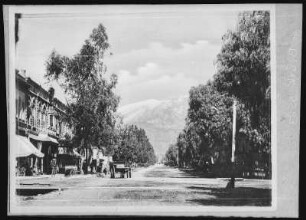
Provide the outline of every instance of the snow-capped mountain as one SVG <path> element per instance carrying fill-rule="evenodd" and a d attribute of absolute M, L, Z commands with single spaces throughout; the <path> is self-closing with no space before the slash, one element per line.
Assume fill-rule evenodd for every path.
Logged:
<path fill-rule="evenodd" d="M 164 100 L 159 100 L 151 99 L 139 102 L 126 105 L 119 108 L 118 111 L 123 117 L 124 123 L 129 124 L 134 124 L 141 128 L 145 129 L 150 141 L 158 155 L 163 155 L 166 151 L 171 143 L 175 143 L 177 137 L 179 133 L 183 128 L 185 124 L 185 118 L 187 114 L 188 102 L 188 97 L 182 97 L 178 99 Z"/>

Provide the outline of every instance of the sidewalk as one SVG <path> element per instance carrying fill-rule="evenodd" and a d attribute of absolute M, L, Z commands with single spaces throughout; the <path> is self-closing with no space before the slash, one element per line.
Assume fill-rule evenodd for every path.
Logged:
<path fill-rule="evenodd" d="M 63 180 L 82 178 L 80 179 L 94 177 L 97 175 L 95 174 L 89 174 L 83 175 L 85 174 L 79 174 L 70 176 L 66 176 L 63 174 L 57 174 L 54 176 L 48 175 L 30 176 L 20 176 L 16 177 L 16 182 L 17 184 L 26 183 L 34 183 L 38 181 L 40 182 L 42 181 L 57 182 Z"/>
<path fill-rule="evenodd" d="M 50 175 L 39 175 L 35 176 L 18 176 L 14 177 L 17 178 L 15 179 L 19 181 L 26 180 L 31 180 L 40 179 L 49 178 L 52 176 Z"/>

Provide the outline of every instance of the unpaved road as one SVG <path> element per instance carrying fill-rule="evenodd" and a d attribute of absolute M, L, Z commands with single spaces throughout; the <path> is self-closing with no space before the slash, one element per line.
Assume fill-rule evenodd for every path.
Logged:
<path fill-rule="evenodd" d="M 17 205 L 29 207 L 32 206 L 37 207 L 56 206 L 60 207 L 71 206 L 106 206 L 135 205 L 139 206 L 152 205 L 177 205 L 192 206 L 197 205 L 212 206 L 269 206 L 271 203 L 271 181 L 267 180 L 242 180 L 236 181 L 236 188 L 230 192 L 224 189 L 228 180 L 211 178 L 199 178 L 186 173 L 175 168 L 172 168 L 161 165 L 155 165 L 150 167 L 137 169 L 132 174 L 132 178 L 126 179 L 111 179 L 107 177 L 103 178 L 95 175 L 78 175 L 70 177 L 65 177 L 61 175 L 51 178 L 50 176 L 43 178 L 21 178 L 17 180 L 17 187 L 30 188 L 34 186 L 39 187 L 60 189 L 45 194 L 22 196 L 17 196 Z"/>

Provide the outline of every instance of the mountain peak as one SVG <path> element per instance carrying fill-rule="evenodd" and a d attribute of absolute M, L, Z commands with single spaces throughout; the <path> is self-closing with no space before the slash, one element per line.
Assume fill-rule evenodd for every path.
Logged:
<path fill-rule="evenodd" d="M 150 99 L 126 105 L 119 108 L 118 111 L 123 117 L 124 123 L 137 125 L 145 130 L 157 154 L 164 154 L 170 144 L 175 142 L 177 137 L 179 133 L 183 128 L 185 123 L 185 118 L 187 114 L 188 102 L 188 97 L 181 97 L 174 99 L 162 100 Z"/>

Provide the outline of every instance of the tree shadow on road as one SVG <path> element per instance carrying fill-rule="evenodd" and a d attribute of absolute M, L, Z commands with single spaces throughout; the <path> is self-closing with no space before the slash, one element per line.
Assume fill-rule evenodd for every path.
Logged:
<path fill-rule="evenodd" d="M 222 188 L 216 188 L 200 187 L 192 186 L 186 188 L 190 189 L 205 193 L 206 195 L 210 195 L 214 196 L 214 199 L 210 198 L 198 198 L 187 200 L 187 202 L 196 203 L 200 205 L 223 206 L 271 206 L 271 189 L 267 189 L 248 187 L 237 187 L 233 189 L 229 190 Z"/>
<path fill-rule="evenodd" d="M 212 176 L 211 174 L 203 172 L 204 171 L 197 171 L 193 169 L 180 168 L 174 167 L 176 168 L 176 172 L 169 172 L 169 168 L 165 167 L 162 167 L 157 169 L 149 172 L 144 175 L 146 177 L 156 177 L 179 178 L 211 178 Z"/>
<path fill-rule="evenodd" d="M 216 177 L 213 173 L 201 170 L 192 169 L 180 168 L 179 169 L 179 170 L 185 173 L 186 177 L 183 178 L 214 178 Z"/>

